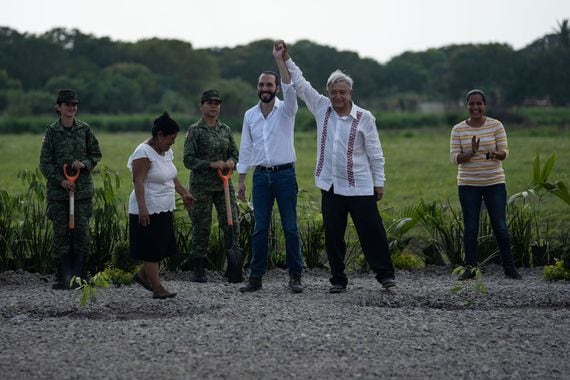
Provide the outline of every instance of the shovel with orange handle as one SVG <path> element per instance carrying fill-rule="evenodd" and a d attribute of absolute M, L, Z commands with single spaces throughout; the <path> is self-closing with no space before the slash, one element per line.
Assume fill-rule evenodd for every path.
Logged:
<path fill-rule="evenodd" d="M 227 219 L 228 228 L 231 238 L 232 247 L 227 252 L 227 276 L 230 283 L 239 283 L 243 281 L 243 270 L 242 270 L 244 259 L 244 252 L 237 244 L 234 238 L 233 220 L 229 187 L 229 181 L 232 175 L 232 171 L 230 168 L 225 176 L 222 171 L 218 167 L 217 172 L 219 177 L 223 183 L 225 199 Z"/>
<path fill-rule="evenodd" d="M 69 193 L 69 217 L 68 228 L 71 230 L 75 229 L 74 208 L 74 198 L 75 190 L 70 190 Z M 65 163 L 63 167 L 64 174 L 67 181 L 71 182 L 74 185 L 80 173 L 78 169 L 76 174 L 72 176 L 68 174 L 67 169 L 67 163 Z"/>

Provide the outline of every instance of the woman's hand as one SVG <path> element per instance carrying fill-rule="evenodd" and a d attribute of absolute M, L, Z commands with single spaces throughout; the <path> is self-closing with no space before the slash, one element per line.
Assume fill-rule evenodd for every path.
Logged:
<path fill-rule="evenodd" d="M 473 136 L 471 142 L 473 156 L 474 155 L 478 152 L 479 149 L 480 139 L 477 139 L 476 136 Z"/>
<path fill-rule="evenodd" d="M 182 200 L 185 208 L 188 210 L 192 208 L 196 199 L 191 193 L 188 192 L 182 195 Z"/>
<path fill-rule="evenodd" d="M 75 192 L 76 191 L 74 183 L 65 179 L 59 184 L 65 189 L 65 190 L 69 192 L 71 191 Z"/>
<path fill-rule="evenodd" d="M 150 218 L 149 213 L 145 205 L 141 207 L 139 204 L 139 209 L 138 220 L 140 224 L 144 227 L 150 225 Z"/>
<path fill-rule="evenodd" d="M 225 162 L 225 168 L 230 170 L 234 170 L 235 166 L 235 164 L 233 160 L 230 159 Z"/>
<path fill-rule="evenodd" d="M 85 164 L 78 160 L 76 160 L 72 163 L 71 167 L 76 170 L 80 170 L 85 168 Z"/>

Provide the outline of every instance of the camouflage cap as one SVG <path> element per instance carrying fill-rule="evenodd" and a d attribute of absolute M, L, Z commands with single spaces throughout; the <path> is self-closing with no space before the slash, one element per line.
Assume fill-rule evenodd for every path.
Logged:
<path fill-rule="evenodd" d="M 210 89 L 212 90 L 206 90 L 201 94 L 201 98 L 200 102 L 203 103 L 210 100 L 215 100 L 220 102 L 221 104 L 222 100 L 217 90 Z"/>
<path fill-rule="evenodd" d="M 65 103 L 72 103 L 79 104 L 80 100 L 77 96 L 76 92 L 74 90 L 70 89 L 61 89 L 63 90 L 59 90 L 57 99 L 56 103 L 58 104 Z"/>

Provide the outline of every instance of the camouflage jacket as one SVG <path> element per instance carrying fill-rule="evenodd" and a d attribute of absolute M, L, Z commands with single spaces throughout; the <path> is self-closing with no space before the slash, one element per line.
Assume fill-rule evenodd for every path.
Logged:
<path fill-rule="evenodd" d="M 74 125 L 70 128 L 64 128 L 59 120 L 47 127 L 42 143 L 39 166 L 40 170 L 47 180 L 47 201 L 64 200 L 69 198 L 67 191 L 60 184 L 65 179 L 63 168 L 64 164 L 68 163 L 68 174 L 73 171 L 70 166 L 75 160 L 79 160 L 85 165 L 75 183 L 76 189 L 75 199 L 84 199 L 93 197 L 94 193 L 93 181 L 90 173 L 101 159 L 102 155 L 97 140 L 88 124 L 78 120 L 74 120 Z"/>
<path fill-rule="evenodd" d="M 223 185 L 217 174 L 217 170 L 210 168 L 209 166 L 211 162 L 233 160 L 237 165 L 239 155 L 237 146 L 234 140 L 229 126 L 217 120 L 215 127 L 209 127 L 202 119 L 191 125 L 186 133 L 183 159 L 185 167 L 191 170 L 190 179 L 190 188 L 197 190 L 209 190 L 214 191 L 223 190 Z"/>

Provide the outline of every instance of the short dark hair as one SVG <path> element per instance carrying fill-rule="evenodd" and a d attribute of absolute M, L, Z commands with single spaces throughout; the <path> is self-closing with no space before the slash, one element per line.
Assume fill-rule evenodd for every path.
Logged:
<path fill-rule="evenodd" d="M 275 77 L 276 85 L 278 88 L 280 85 L 280 80 L 279 76 L 276 72 L 269 70 L 264 70 L 260 75 L 266 74 L 271 75 Z"/>
<path fill-rule="evenodd" d="M 151 132 L 153 137 L 157 136 L 159 132 L 162 132 L 164 136 L 171 135 L 179 132 L 180 128 L 177 122 L 171 118 L 167 112 L 164 112 L 161 116 L 154 120 L 153 125 Z"/>
<path fill-rule="evenodd" d="M 466 100 L 466 104 L 469 100 L 469 97 L 477 94 L 481 96 L 484 104 L 486 104 L 486 98 L 485 93 L 481 90 L 477 89 L 473 89 L 469 91 L 468 91 L 465 98 Z"/>

